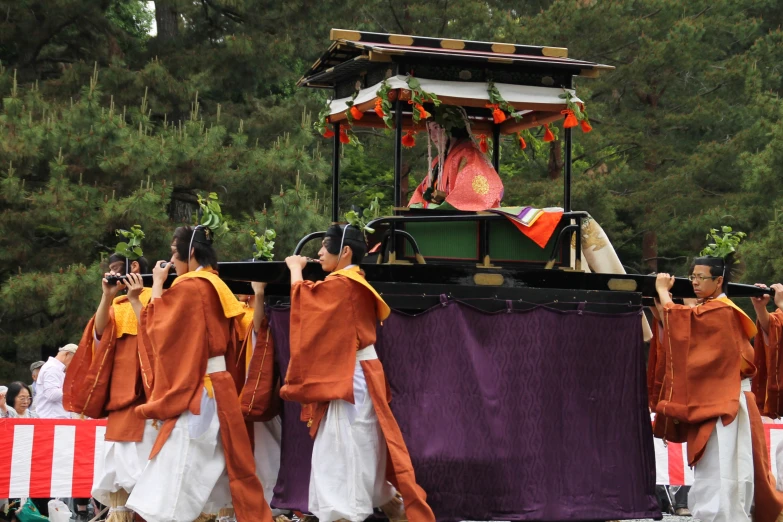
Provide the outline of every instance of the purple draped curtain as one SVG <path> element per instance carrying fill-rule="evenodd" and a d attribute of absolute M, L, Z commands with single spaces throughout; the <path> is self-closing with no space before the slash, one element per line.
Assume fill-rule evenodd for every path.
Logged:
<path fill-rule="evenodd" d="M 395 312 L 379 329 L 376 347 L 392 389 L 392 408 L 407 444 L 418 478 L 439 521 L 490 520 L 581 521 L 660 517 L 654 493 L 655 473 L 653 442 L 647 404 L 640 311 L 623 314 L 601 314 L 544 308 L 489 314 L 454 301 L 414 317 Z M 281 472 L 272 505 L 306 511 L 311 445 L 305 425 L 298 420 L 299 405 L 285 404 Z M 288 356 L 289 311 L 275 308 L 270 315 L 281 375 L 285 375 Z"/>

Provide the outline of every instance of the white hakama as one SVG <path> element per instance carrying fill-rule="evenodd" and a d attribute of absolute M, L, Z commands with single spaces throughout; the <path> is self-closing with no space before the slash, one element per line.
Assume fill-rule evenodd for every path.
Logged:
<path fill-rule="evenodd" d="M 91 494 L 100 504 L 111 505 L 110 495 L 123 489 L 129 493 L 132 492 L 148 461 L 151 450 L 158 435 L 158 430 L 154 426 L 154 420 L 146 420 L 142 441 L 138 442 L 119 442 L 105 441 L 103 447 L 103 459 L 98 459 Z"/>
<path fill-rule="evenodd" d="M 254 434 L 254 457 L 256 468 L 256 473 L 263 487 L 264 495 L 267 503 L 271 503 L 280 468 L 282 429 L 281 418 L 278 416 L 267 422 L 255 422 L 253 426 Z M 283 510 L 272 509 L 273 517 L 286 512 Z"/>
<path fill-rule="evenodd" d="M 704 522 L 749 522 L 754 493 L 754 471 L 750 420 L 744 392 L 750 391 L 750 379 L 742 379 L 737 417 L 727 426 L 718 420 L 707 444 L 703 455 L 694 467 L 694 482 L 688 497 L 689 508 L 694 518 Z"/>
<path fill-rule="evenodd" d="M 192 522 L 198 518 L 211 496 L 213 501 L 222 502 L 213 493 L 221 476 L 225 474 L 226 465 L 222 446 L 216 400 L 208 396 L 206 388 L 202 388 L 200 415 L 194 415 L 188 411 L 180 415 L 169 437 L 157 455 L 149 461 L 125 506 L 133 510 L 148 522 Z M 225 370 L 225 361 L 222 356 L 209 359 L 207 374 Z"/>
<path fill-rule="evenodd" d="M 320 425 L 314 442 L 309 491 L 309 511 L 322 522 L 330 522 L 342 519 L 352 522 L 361 522 L 373 514 L 373 508 L 382 506 L 394 498 L 397 491 L 385 479 L 387 459 L 386 443 L 370 396 L 361 364 L 362 360 L 378 359 L 374 347 L 370 346 L 357 352 L 353 383 L 355 404 L 340 400 L 330 402 L 325 416 Z"/>

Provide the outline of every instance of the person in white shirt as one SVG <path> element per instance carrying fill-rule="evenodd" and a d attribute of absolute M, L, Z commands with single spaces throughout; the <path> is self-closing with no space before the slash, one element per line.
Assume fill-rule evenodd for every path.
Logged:
<path fill-rule="evenodd" d="M 44 361 L 37 361 L 31 364 L 30 369 L 32 376 L 32 384 L 30 385 L 31 397 L 32 404 L 35 404 L 36 393 L 36 381 L 41 367 L 45 364 Z M 31 410 L 35 410 L 35 406 L 31 406 Z"/>
<path fill-rule="evenodd" d="M 66 369 L 72 360 L 78 347 L 74 344 L 68 344 L 60 348 L 56 357 L 51 357 L 41 368 L 36 381 L 36 412 L 40 418 L 60 418 L 67 419 L 72 417 L 63 407 L 63 387 Z"/>

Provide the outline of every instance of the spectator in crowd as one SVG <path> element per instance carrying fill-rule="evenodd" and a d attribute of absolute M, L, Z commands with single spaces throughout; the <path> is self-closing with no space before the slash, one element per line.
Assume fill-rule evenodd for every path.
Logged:
<path fill-rule="evenodd" d="M 72 360 L 77 349 L 77 344 L 68 344 L 60 348 L 56 357 L 50 357 L 46 363 L 41 367 L 36 382 L 36 412 L 40 418 L 71 418 L 70 414 L 63 408 L 63 387 L 66 369 Z"/>
<path fill-rule="evenodd" d="M 4 396 L 0 396 L 0 417 L 9 418 L 37 418 L 36 414 L 30 410 L 30 407 L 32 399 L 31 394 L 26 384 L 19 381 L 10 384 L 7 392 Z"/>
<path fill-rule="evenodd" d="M 36 418 L 35 413 L 30 410 L 31 399 L 32 400 L 30 391 L 27 385 L 19 380 L 10 384 L 7 388 L 4 386 L 0 387 L 0 418 Z M 7 520 L 14 521 L 18 520 L 13 513 L 17 509 L 23 504 L 23 499 L 14 498 L 0 501 L 0 509 L 2 509 L 2 505 L 7 503 L 10 506 L 9 511 L 9 515 L 5 518 L 0 517 L 0 520 Z M 42 515 L 48 516 L 48 503 L 51 498 L 34 498 L 31 499 Z"/>
<path fill-rule="evenodd" d="M 72 417 L 63 407 L 63 388 L 65 377 L 65 373 L 75 354 L 78 346 L 74 344 L 68 344 L 60 348 L 56 357 L 50 357 L 46 363 L 42 366 L 36 380 L 37 404 L 37 415 L 42 418 L 60 418 L 67 419 Z M 74 499 L 77 520 L 89 520 L 87 513 L 88 499 Z"/>
<path fill-rule="evenodd" d="M 36 390 L 36 383 L 38 376 L 40 372 L 40 368 L 45 364 L 44 361 L 37 361 L 31 364 L 30 369 L 32 376 L 32 383 L 30 386 L 33 401 L 35 399 L 37 391 Z"/>

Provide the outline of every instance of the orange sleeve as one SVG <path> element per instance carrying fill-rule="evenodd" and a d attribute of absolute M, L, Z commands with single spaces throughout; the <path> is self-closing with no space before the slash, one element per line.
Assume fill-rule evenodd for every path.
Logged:
<path fill-rule="evenodd" d="M 148 349 L 154 354 L 154 380 L 151 400 L 135 410 L 142 417 L 164 420 L 176 417 L 187 410 L 194 396 L 200 392 L 207 365 L 209 334 L 207 328 L 205 300 L 203 293 L 211 283 L 193 278 L 185 280 L 167 290 L 162 297 L 150 302 L 141 313 L 141 328 L 149 345 Z"/>
<path fill-rule="evenodd" d="M 656 408 L 656 412 L 694 425 L 719 416 L 730 422 L 736 414 L 739 403 L 740 383 L 745 366 L 756 371 L 752 364 L 753 352 L 741 322 L 732 307 L 718 301 L 712 301 L 694 308 L 682 305 L 667 304 L 664 309 L 665 373 L 660 400 Z"/>
<path fill-rule="evenodd" d="M 279 401 L 276 386 L 278 380 L 275 374 L 274 355 L 274 347 L 268 322 L 266 317 L 256 336 L 256 343 L 252 353 L 247 373 L 247 379 L 241 394 L 241 407 L 243 415 L 250 420 L 264 421 L 269 420 L 274 417 L 277 412 L 274 404 Z M 252 338 L 252 329 L 247 334 Z"/>
<path fill-rule="evenodd" d="M 772 418 L 777 418 L 783 416 L 783 359 L 780 354 L 783 347 L 783 311 L 777 310 L 769 316 L 769 330 L 766 337 L 760 328 L 754 340 L 755 356 L 755 364 L 759 372 L 753 380 L 752 390 L 756 397 L 756 403 L 761 413 Z"/>
<path fill-rule="evenodd" d="M 105 408 L 108 398 L 116 342 L 114 312 L 113 306 L 109 313 L 109 321 L 100 340 L 96 342 L 94 331 L 94 316 L 90 321 L 84 331 L 74 358 L 67 370 L 63 388 L 63 405 L 66 410 L 92 418 L 103 418 L 108 414 Z"/>
<path fill-rule="evenodd" d="M 338 399 L 353 401 L 352 377 L 355 364 L 355 354 L 358 348 L 358 339 L 352 302 L 354 283 L 343 277 L 333 277 L 317 283 L 304 281 L 293 284 L 291 292 L 290 347 L 291 357 L 281 396 L 287 400 L 303 403 L 328 401 Z"/>

